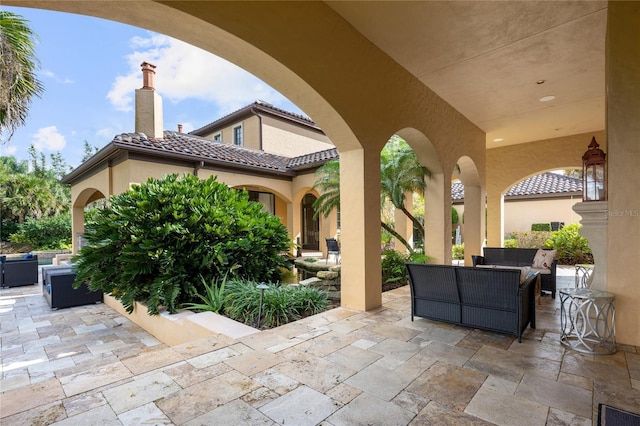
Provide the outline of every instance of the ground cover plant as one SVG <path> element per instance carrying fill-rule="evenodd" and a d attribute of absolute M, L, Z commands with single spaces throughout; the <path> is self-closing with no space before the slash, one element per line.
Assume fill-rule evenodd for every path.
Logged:
<path fill-rule="evenodd" d="M 327 293 L 321 289 L 305 286 L 295 286 L 275 284 L 270 284 L 268 289 L 264 291 L 262 299 L 262 309 L 260 309 L 261 293 L 255 281 L 231 280 L 226 283 L 222 313 L 228 317 L 256 328 L 267 328 L 276 327 L 304 317 L 322 312 L 327 309 L 328 302 Z"/>
<path fill-rule="evenodd" d="M 207 293 L 203 284 L 224 276 L 233 268 L 235 276 L 258 281 L 275 282 L 280 278 L 280 267 L 285 266 L 286 261 L 282 254 L 289 247 L 287 231 L 278 218 L 263 211 L 261 204 L 249 201 L 247 193 L 229 188 L 212 177 L 204 180 L 192 175 L 179 176 L 174 174 L 158 179 L 149 179 L 146 183 L 133 186 L 131 190 L 111 197 L 108 205 L 95 211 L 86 221 L 84 236 L 88 243 L 74 259 L 78 270 L 76 283 L 87 281 L 91 290 L 102 290 L 120 300 L 127 311 L 132 312 L 135 301 L 146 303 L 150 314 L 157 314 L 163 305 L 172 314 L 181 304 L 198 301 L 198 295 Z"/>

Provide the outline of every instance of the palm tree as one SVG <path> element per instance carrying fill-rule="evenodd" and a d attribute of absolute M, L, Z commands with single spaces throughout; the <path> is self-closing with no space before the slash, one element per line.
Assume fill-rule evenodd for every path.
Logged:
<path fill-rule="evenodd" d="M 398 136 L 394 136 L 390 142 L 381 153 L 381 197 L 391 202 L 395 208 L 400 210 L 413 222 L 414 226 L 424 238 L 424 227 L 421 221 L 410 213 L 405 204 L 406 194 L 416 192 L 420 193 L 424 192 L 426 186 L 426 182 L 425 178 L 430 178 L 431 174 L 427 168 L 421 165 L 416 155 L 407 143 L 400 139 L 394 140 Z"/>
<path fill-rule="evenodd" d="M 35 73 L 39 66 L 39 62 L 35 54 L 35 35 L 27 24 L 26 20 L 20 16 L 10 12 L 0 11 L 0 142 L 7 141 L 11 138 L 17 127 L 25 124 L 32 98 L 41 94 L 43 90 L 43 85 L 36 77 Z"/>
<path fill-rule="evenodd" d="M 406 142 L 397 136 L 393 136 L 383 150 L 381 154 L 381 206 L 388 200 L 409 218 L 424 238 L 424 226 L 417 218 L 410 213 L 405 204 L 405 197 L 407 193 L 424 191 L 426 183 L 425 178 L 430 176 L 430 171 L 425 167 L 421 165 L 416 155 Z M 333 209 L 340 207 L 340 177 L 339 160 L 331 160 L 316 171 L 317 180 L 312 188 L 319 190 L 321 194 L 314 204 L 316 211 L 316 217 L 321 214 L 327 218 Z M 391 234 L 405 246 L 410 253 L 414 253 L 414 248 L 390 225 L 381 220 L 381 227 Z"/>
<path fill-rule="evenodd" d="M 340 166 L 338 158 L 327 162 L 315 172 L 317 178 L 312 188 L 319 190 L 320 195 L 316 200 L 313 205 L 316 210 L 313 218 L 317 218 L 321 213 L 326 218 L 335 209 L 339 209 L 340 205 Z"/>

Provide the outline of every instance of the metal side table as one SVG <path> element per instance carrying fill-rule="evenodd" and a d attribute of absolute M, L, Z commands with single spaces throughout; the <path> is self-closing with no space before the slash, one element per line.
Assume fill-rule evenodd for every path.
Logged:
<path fill-rule="evenodd" d="M 615 309 L 614 305 L 615 295 L 610 292 L 580 288 L 574 289 L 569 288 L 559 290 L 561 305 L 561 344 L 580 352 L 592 354 L 611 354 L 616 352 L 615 331 Z"/>
<path fill-rule="evenodd" d="M 590 284 L 590 279 L 593 274 L 594 270 L 594 264 L 575 264 L 575 288 L 589 288 L 591 283 Z"/>

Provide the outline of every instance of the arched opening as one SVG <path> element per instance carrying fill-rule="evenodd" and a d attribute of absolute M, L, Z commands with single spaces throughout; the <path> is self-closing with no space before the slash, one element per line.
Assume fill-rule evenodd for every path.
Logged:
<path fill-rule="evenodd" d="M 315 195 L 308 193 L 303 197 L 301 204 L 301 211 L 302 235 L 301 246 L 303 250 L 312 250 L 317 251 L 320 247 L 319 241 L 320 227 L 320 223 L 318 218 L 316 215 L 316 210 L 314 204 L 317 199 Z"/>

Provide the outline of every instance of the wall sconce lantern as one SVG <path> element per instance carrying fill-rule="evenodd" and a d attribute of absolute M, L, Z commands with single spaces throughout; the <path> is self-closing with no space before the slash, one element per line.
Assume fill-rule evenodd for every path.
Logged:
<path fill-rule="evenodd" d="M 582 158 L 583 166 L 583 201 L 603 201 L 607 200 L 607 184 L 606 155 L 599 147 L 599 146 L 594 136 Z"/>

